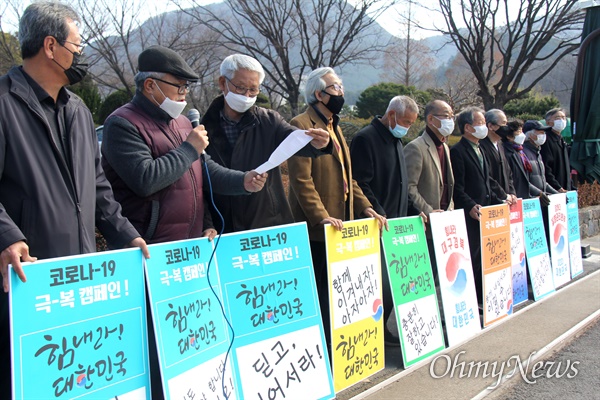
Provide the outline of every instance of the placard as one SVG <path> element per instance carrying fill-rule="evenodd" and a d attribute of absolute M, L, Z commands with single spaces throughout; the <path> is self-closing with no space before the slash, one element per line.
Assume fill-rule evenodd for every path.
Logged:
<path fill-rule="evenodd" d="M 141 249 L 129 249 L 45 260 L 22 264 L 28 279 L 26 283 L 21 282 L 11 267 L 9 300 L 10 304 L 12 359 L 12 386 L 15 399 L 82 399 L 89 398 L 150 399 L 145 296 Z"/>
<path fill-rule="evenodd" d="M 549 196 L 551 202 L 548 207 L 549 239 L 550 255 L 555 289 L 569 282 L 571 278 L 569 255 L 570 253 L 569 248 L 568 227 L 566 203 L 566 193 L 560 193 Z"/>
<path fill-rule="evenodd" d="M 335 391 L 339 392 L 383 369 L 385 365 L 384 356 L 384 329 L 381 281 L 380 232 L 377 221 L 373 218 L 346 222 L 340 232 L 330 225 L 325 225 L 325 237 L 328 265 L 330 308 L 332 339 L 332 365 Z"/>
<path fill-rule="evenodd" d="M 512 282 L 513 290 L 513 306 L 518 305 L 528 300 L 528 291 L 526 261 L 524 239 L 523 216 L 522 199 L 518 199 L 518 201 L 510 206 L 510 223 L 511 245 Z"/>
<path fill-rule="evenodd" d="M 206 238 L 157 244 L 149 246 L 151 258 L 145 261 L 149 294 L 165 399 L 181 399 L 194 397 L 205 398 L 223 398 L 223 392 L 232 400 L 236 398 L 233 384 L 231 356 L 225 361 L 230 341 L 229 330 L 218 300 L 222 297 L 218 274 L 218 267 L 214 259 L 210 268 L 210 285 L 207 277 L 209 262 L 214 246 Z"/>
<path fill-rule="evenodd" d="M 578 197 L 577 191 L 570 191 L 566 193 L 567 201 L 567 211 L 568 227 L 569 249 L 571 272 L 571 277 L 574 278 L 583 272 L 583 265 L 581 249 L 580 233 L 579 218 Z"/>
<path fill-rule="evenodd" d="M 223 290 L 223 305 L 234 332 L 232 355 L 236 371 L 234 382 L 239 398 L 258 399 L 330 399 L 335 397 L 316 289 L 306 223 L 299 223 L 222 235 L 217 246 L 217 254 L 219 277 Z"/>
<path fill-rule="evenodd" d="M 510 237 L 510 225 L 509 206 L 505 204 L 482 207 L 480 224 L 481 234 L 481 249 L 483 280 L 483 289 L 484 297 L 483 312 L 484 326 L 488 326 L 512 313 L 513 301 Z"/>
<path fill-rule="evenodd" d="M 533 294 L 536 301 L 550 294 L 555 292 L 555 288 L 552 275 L 552 269 L 549 256 L 545 230 L 542 213 L 538 198 L 529 199 L 523 200 L 524 233 L 525 241 L 525 247 L 529 274 L 532 286 Z"/>
<path fill-rule="evenodd" d="M 382 240 L 385 256 L 387 273 L 389 274 L 400 339 L 404 366 L 408 367 L 444 349 L 445 346 L 434 280 L 422 218 L 417 216 L 388 220 L 389 231 L 383 230 Z"/>
<path fill-rule="evenodd" d="M 468 238 L 463 210 L 455 210 L 439 213 L 433 213 L 429 215 L 435 252 L 443 306 L 446 331 L 450 347 L 469 339 L 481 330 L 481 325 L 477 300 Z"/>

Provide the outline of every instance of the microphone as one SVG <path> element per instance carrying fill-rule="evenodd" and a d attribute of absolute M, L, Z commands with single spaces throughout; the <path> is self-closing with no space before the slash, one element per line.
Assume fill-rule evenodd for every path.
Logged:
<path fill-rule="evenodd" d="M 196 109 L 190 109 L 187 114 L 187 118 L 189 119 L 191 123 L 193 128 L 197 127 L 199 125 L 200 119 L 200 114 L 198 110 Z"/>
<path fill-rule="evenodd" d="M 198 110 L 196 109 L 190 109 L 187 114 L 187 117 L 190 121 L 193 128 L 195 128 L 199 125 L 200 119 L 200 114 Z M 200 156 L 202 161 L 205 162 L 205 151 L 203 150 Z"/>

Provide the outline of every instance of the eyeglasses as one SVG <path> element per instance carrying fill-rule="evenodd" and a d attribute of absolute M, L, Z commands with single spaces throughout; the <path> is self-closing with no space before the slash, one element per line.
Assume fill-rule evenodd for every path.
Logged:
<path fill-rule="evenodd" d="M 234 92 L 240 95 L 246 95 L 247 92 L 251 97 L 253 97 L 257 96 L 260 92 L 260 87 L 256 88 L 247 88 L 240 86 L 235 85 L 229 78 L 225 77 L 225 79 L 235 88 Z"/>
<path fill-rule="evenodd" d="M 161 78 L 152 77 L 152 79 L 159 81 L 164 83 L 178 88 L 178 94 L 182 95 L 189 91 L 190 89 L 190 85 L 191 84 L 187 83 L 180 85 L 160 79 Z"/>
<path fill-rule="evenodd" d="M 85 48 L 85 46 L 83 45 L 72 42 L 66 40 L 62 43 L 58 43 L 68 51 L 72 53 L 72 54 L 77 53 L 79 53 L 79 55 L 82 55 Z M 77 52 L 73 52 L 64 46 L 64 43 L 66 43 L 72 44 L 73 45 L 77 48 Z"/>
<path fill-rule="evenodd" d="M 337 93 L 345 91 L 343 85 L 337 84 L 331 84 L 333 85 L 326 86 L 323 90 L 323 92 L 328 93 L 325 91 L 329 88 L 333 88 Z"/>

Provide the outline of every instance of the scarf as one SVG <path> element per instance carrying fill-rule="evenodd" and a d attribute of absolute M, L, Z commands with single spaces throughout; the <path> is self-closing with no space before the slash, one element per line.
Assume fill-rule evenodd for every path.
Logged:
<path fill-rule="evenodd" d="M 515 149 L 520 156 L 521 159 L 525 170 L 527 171 L 525 172 L 531 173 L 532 171 L 532 166 L 528 159 L 523 150 L 523 146 L 515 143 L 511 143 L 513 148 L 514 149 Z"/>

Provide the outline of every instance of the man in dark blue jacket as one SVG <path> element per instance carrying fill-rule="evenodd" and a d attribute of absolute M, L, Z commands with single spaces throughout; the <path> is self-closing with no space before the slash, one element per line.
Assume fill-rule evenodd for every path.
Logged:
<path fill-rule="evenodd" d="M 81 99 L 64 87 L 79 81 L 85 76 L 87 65 L 80 62 L 82 47 L 78 27 L 79 17 L 71 7 L 57 2 L 43 2 L 30 5 L 23 13 L 19 27 L 19 36 L 23 65 L 10 70 L 8 74 L 0 78 L 0 188 L 0 262 L 4 291 L 8 291 L 8 264 L 12 264 L 15 271 L 22 281 L 26 280 L 21 265 L 21 261 L 34 261 L 38 258 L 48 258 L 95 252 L 95 225 L 99 229 L 112 247 L 141 246 L 145 256 L 149 256 L 145 242 L 130 223 L 124 218 L 101 168 L 97 141 L 91 114 Z M 0 398 L 7 399 L 11 396 L 8 298 L 5 292 L 0 297 L 0 380 Z"/>

